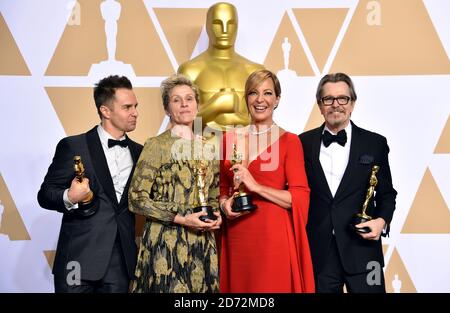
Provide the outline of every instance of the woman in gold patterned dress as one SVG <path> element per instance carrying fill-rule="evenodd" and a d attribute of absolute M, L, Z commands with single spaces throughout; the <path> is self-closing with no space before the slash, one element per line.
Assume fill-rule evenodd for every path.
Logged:
<path fill-rule="evenodd" d="M 222 221 L 218 209 L 214 213 L 217 219 L 201 221 L 199 217 L 207 213 L 202 212 L 194 213 L 192 209 L 198 205 L 199 192 L 197 175 L 201 161 L 203 165 L 203 187 L 210 205 L 214 208 L 218 208 L 219 163 L 212 157 L 206 157 L 204 151 L 212 151 L 202 139 L 194 135 L 192 126 L 198 110 L 199 95 L 196 86 L 188 79 L 181 75 L 175 75 L 162 82 L 161 87 L 164 108 L 171 121 L 172 127 L 160 135 L 147 140 L 136 167 L 129 190 L 129 209 L 133 212 L 147 217 L 139 250 L 137 267 L 135 273 L 136 278 L 131 283 L 131 292 L 219 292 L 219 276 L 216 244 L 213 231 L 219 228 Z M 198 152 L 203 152 L 200 158 Z"/>

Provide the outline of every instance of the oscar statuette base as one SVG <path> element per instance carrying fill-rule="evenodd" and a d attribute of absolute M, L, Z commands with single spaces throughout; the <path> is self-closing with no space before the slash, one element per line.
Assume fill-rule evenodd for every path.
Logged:
<path fill-rule="evenodd" d="M 257 208 L 257 206 L 253 204 L 252 200 L 252 196 L 247 194 L 242 194 L 244 195 L 238 195 L 234 196 L 234 199 L 232 207 L 232 211 L 237 213 L 240 212 L 251 211 Z"/>
<path fill-rule="evenodd" d="M 97 200 L 95 196 L 91 191 L 91 193 L 85 201 L 81 202 L 78 203 L 78 209 L 74 209 L 73 211 L 77 216 L 82 217 L 88 217 L 93 215 L 97 212 L 99 205 L 99 203 L 98 198 Z"/>
<path fill-rule="evenodd" d="M 212 220 L 216 220 L 218 218 L 212 213 L 214 212 L 212 207 L 208 205 L 202 205 L 204 206 L 199 206 L 194 208 L 193 211 L 195 213 L 201 212 L 205 212 L 208 214 L 206 215 L 200 216 L 199 219 L 204 222 L 206 221 L 206 219 Z"/>
<path fill-rule="evenodd" d="M 360 228 L 355 226 L 361 223 L 364 223 L 371 220 L 372 219 L 371 217 L 367 215 L 363 215 L 359 213 L 357 214 L 356 214 L 352 217 L 352 221 L 350 225 L 351 229 L 358 233 L 363 233 L 363 234 L 371 232 L 371 230 L 368 226 Z"/>

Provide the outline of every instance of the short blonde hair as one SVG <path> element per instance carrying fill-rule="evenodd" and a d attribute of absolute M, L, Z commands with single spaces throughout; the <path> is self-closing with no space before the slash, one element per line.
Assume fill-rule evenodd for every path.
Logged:
<path fill-rule="evenodd" d="M 281 93 L 281 88 L 280 83 L 276 75 L 272 72 L 268 70 L 264 69 L 262 70 L 258 70 L 252 73 L 247 79 L 245 86 L 245 100 L 248 106 L 248 97 L 249 93 L 265 81 L 265 80 L 270 78 L 273 82 L 274 86 L 274 91 L 277 98 L 280 97 Z"/>

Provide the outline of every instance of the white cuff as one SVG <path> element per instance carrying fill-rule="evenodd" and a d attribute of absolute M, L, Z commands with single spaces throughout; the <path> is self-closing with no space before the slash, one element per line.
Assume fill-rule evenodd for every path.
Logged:
<path fill-rule="evenodd" d="M 74 209 L 78 209 L 78 203 L 73 204 L 69 199 L 68 195 L 68 191 L 69 189 L 64 190 L 63 199 L 66 209 L 70 211 L 70 210 Z"/>

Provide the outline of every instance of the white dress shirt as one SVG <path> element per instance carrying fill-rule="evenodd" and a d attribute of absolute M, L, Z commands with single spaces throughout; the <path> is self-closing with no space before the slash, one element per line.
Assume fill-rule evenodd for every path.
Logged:
<path fill-rule="evenodd" d="M 108 139 L 115 139 L 100 125 L 98 125 L 97 129 L 101 144 L 104 152 L 111 177 L 114 185 L 117 201 L 120 202 L 123 193 L 130 174 L 133 166 L 133 161 L 129 147 L 122 147 L 118 145 L 108 148 Z M 72 204 L 68 197 L 68 189 L 66 189 L 64 193 L 63 198 L 65 205 L 68 210 L 78 208 L 78 204 Z M 125 135 L 117 140 L 125 140 Z"/>
<path fill-rule="evenodd" d="M 319 159 L 327 181 L 329 187 L 333 197 L 334 197 L 341 181 L 348 163 L 350 151 L 350 147 L 352 135 L 352 126 L 350 122 L 345 129 L 347 136 L 347 141 L 344 147 L 336 142 L 331 143 L 327 148 L 321 141 L 320 155 Z M 326 130 L 335 135 L 337 135 L 331 131 L 325 125 L 324 130 Z"/>
<path fill-rule="evenodd" d="M 129 147 L 122 147 L 117 145 L 108 149 L 108 139 L 114 139 L 100 124 L 97 129 L 105 156 L 108 164 L 108 166 L 111 176 L 113 182 L 117 200 L 119 203 L 121 198 L 133 166 L 133 162 L 131 154 Z M 117 140 L 125 140 L 125 136 L 122 137 Z"/>

